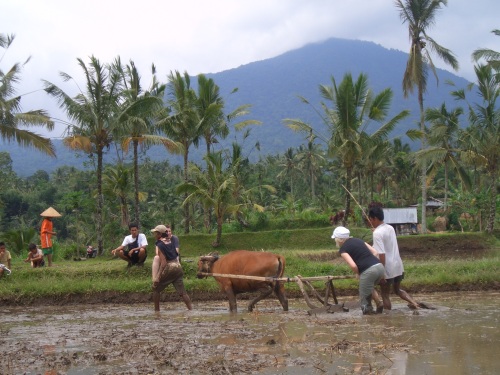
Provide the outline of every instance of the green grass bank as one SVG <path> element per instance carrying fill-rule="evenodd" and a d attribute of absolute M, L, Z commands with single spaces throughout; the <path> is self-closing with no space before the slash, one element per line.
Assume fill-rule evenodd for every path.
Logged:
<path fill-rule="evenodd" d="M 130 303 L 151 301 L 151 265 L 154 247 L 150 244 L 148 260 L 143 268 L 134 267 L 127 270 L 125 262 L 106 254 L 97 258 L 79 261 L 55 259 L 54 267 L 33 269 L 19 257 L 13 258 L 12 275 L 0 278 L 0 304 L 26 305 L 47 303 L 51 304 L 80 303 Z M 499 289 L 500 242 L 498 237 L 477 233 L 437 234 L 399 237 L 398 241 L 405 266 L 404 289 L 414 293 L 425 293 L 438 291 Z M 340 258 L 331 238 L 331 228 L 289 230 L 224 234 L 222 246 L 216 249 L 221 255 L 236 249 L 272 251 L 284 255 L 286 259 L 285 276 L 351 275 L 350 269 Z M 186 287 L 193 300 L 224 298 L 213 278 L 196 279 L 197 257 L 216 250 L 211 245 L 215 235 L 190 235 L 180 237 L 182 260 Z M 338 295 L 352 295 L 357 293 L 357 281 L 353 279 L 335 281 L 335 285 Z M 353 228 L 352 235 L 371 242 L 371 230 Z M 292 297 L 301 295 L 297 285 L 293 282 L 286 285 L 287 294 Z M 163 294 L 163 300 L 178 300 L 173 288 L 169 287 Z M 315 286 L 320 292 L 324 288 L 322 282 L 316 282 Z"/>

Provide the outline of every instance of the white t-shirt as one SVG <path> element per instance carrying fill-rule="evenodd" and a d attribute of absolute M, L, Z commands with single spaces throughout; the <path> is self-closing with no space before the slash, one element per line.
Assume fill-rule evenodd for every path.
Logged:
<path fill-rule="evenodd" d="M 404 271 L 403 264 L 399 252 L 395 230 L 390 224 L 382 223 L 373 231 L 373 247 L 381 254 L 385 254 L 385 278 L 390 279 L 402 275 Z"/>
<path fill-rule="evenodd" d="M 37 256 L 40 257 L 40 256 L 43 257 L 43 253 L 42 249 L 41 249 L 37 247 Z M 33 261 L 30 262 L 33 267 Z"/>
<path fill-rule="evenodd" d="M 139 247 L 147 246 L 148 245 L 147 240 L 145 234 L 141 233 L 139 233 L 137 238 L 138 246 Z M 135 242 L 136 239 L 131 236 L 133 235 L 129 235 L 125 237 L 123 241 L 122 246 L 127 247 L 127 245 L 132 243 Z"/>

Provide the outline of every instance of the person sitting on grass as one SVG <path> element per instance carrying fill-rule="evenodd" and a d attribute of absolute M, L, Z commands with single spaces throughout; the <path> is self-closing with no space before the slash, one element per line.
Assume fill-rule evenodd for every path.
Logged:
<path fill-rule="evenodd" d="M 128 262 L 127 267 L 131 267 L 134 265 L 143 266 L 147 256 L 146 247 L 148 245 L 146 237 L 143 233 L 139 233 L 139 229 L 136 223 L 129 224 L 130 235 L 126 236 L 123 241 L 122 245 L 111 251 L 112 254 L 118 256 L 122 259 Z"/>
<path fill-rule="evenodd" d="M 4 274 L 10 274 L 11 264 L 11 256 L 10 252 L 6 250 L 6 246 L 4 242 L 0 242 L 0 262 L 4 267 L 1 267 L 0 268 L 0 278 L 2 278 Z M 3 268 L 5 267 L 8 269 Z"/>
<path fill-rule="evenodd" d="M 38 248 L 36 244 L 32 243 L 31 242 L 28 246 L 28 251 L 29 249 L 28 257 L 23 261 L 26 262 L 31 262 L 31 266 L 34 268 L 41 267 L 45 264 L 42 250 Z"/>

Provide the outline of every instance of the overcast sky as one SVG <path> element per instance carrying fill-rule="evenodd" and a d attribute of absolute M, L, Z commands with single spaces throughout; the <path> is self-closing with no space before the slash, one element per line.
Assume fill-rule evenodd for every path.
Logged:
<path fill-rule="evenodd" d="M 372 41 L 385 47 L 407 52 L 409 47 L 407 26 L 402 24 L 393 0 L 116 0 L 3 0 L 0 4 L 0 33 L 17 35 L 14 43 L 3 58 L 0 51 L 0 67 L 4 72 L 15 62 L 23 62 L 31 55 L 31 60 L 24 68 L 18 95 L 42 88 L 41 78 L 53 82 L 69 93 L 77 90 L 75 86 L 60 79 L 59 72 L 64 72 L 82 80 L 83 74 L 76 61 L 80 57 L 87 63 L 89 56 L 94 55 L 104 63 L 110 62 L 119 55 L 123 62 L 134 60 L 144 78 L 149 77 L 151 62 L 157 66 L 159 80 L 166 80 L 167 74 L 172 70 L 186 71 L 191 75 L 202 73 L 214 73 L 273 57 L 313 42 L 318 42 L 332 37 Z M 438 15 L 436 25 L 428 32 L 438 43 L 454 52 L 460 63 L 459 75 L 474 82 L 473 66 L 470 56 L 475 49 L 485 47 L 500 51 L 500 38 L 490 33 L 494 29 L 500 29 L 500 0 L 449 0 L 448 5 Z M 22 102 L 23 110 L 47 108 L 54 117 L 58 116 L 54 99 L 40 91 L 25 96 Z M 58 126 L 51 136 L 60 136 L 62 127 Z M 446 68 L 435 55 L 436 66 Z"/>

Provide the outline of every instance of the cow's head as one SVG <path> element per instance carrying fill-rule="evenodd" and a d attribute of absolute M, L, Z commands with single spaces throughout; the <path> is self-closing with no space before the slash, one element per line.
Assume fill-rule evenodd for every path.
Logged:
<path fill-rule="evenodd" d="M 215 261 L 219 260 L 219 256 L 216 252 L 214 253 L 208 253 L 210 254 L 204 256 L 200 256 L 198 263 L 198 269 L 197 278 L 204 278 L 208 276 L 202 275 L 202 273 L 211 273 L 212 267 Z"/>

